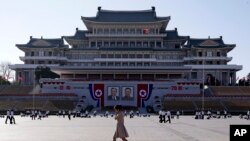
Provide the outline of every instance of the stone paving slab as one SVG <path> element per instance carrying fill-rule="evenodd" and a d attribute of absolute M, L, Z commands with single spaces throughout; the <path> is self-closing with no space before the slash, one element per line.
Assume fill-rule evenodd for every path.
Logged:
<path fill-rule="evenodd" d="M 66 118 L 59 117 L 53 116 L 39 120 L 32 121 L 31 118 L 23 117 L 15 116 L 17 124 L 13 125 L 8 124 L 4 124 L 5 119 L 1 118 L 0 121 L 0 141 L 111 141 L 115 130 L 116 125 L 116 121 L 112 118 L 97 117 L 89 118 L 73 118 L 70 121 Z M 128 139 L 130 141 L 229 141 L 229 124 L 250 124 L 250 120 L 240 119 L 237 117 L 233 117 L 229 119 L 196 120 L 191 116 L 183 116 L 179 119 L 174 119 L 171 124 L 165 123 L 158 123 L 158 116 L 144 117 L 135 117 L 136 118 L 131 119 L 127 117 L 125 119 L 125 125 L 127 129 L 130 136 Z"/>

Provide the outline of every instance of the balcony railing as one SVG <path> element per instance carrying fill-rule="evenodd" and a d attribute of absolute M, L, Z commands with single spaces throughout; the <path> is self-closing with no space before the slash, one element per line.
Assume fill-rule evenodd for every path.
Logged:
<path fill-rule="evenodd" d="M 53 68 L 53 67 L 57 67 L 60 65 L 58 64 L 16 64 L 8 66 L 12 69 L 34 69 L 39 66 L 45 66 Z"/>
<path fill-rule="evenodd" d="M 242 66 L 240 65 L 183 65 L 187 67 L 192 67 L 192 69 L 230 69 L 241 70 L 242 68 Z"/>
<path fill-rule="evenodd" d="M 88 69 L 115 69 L 113 70 L 120 69 L 131 69 L 135 70 L 133 69 L 147 70 L 145 71 L 150 70 L 176 70 L 174 71 L 179 70 L 189 70 L 189 72 L 192 68 L 189 66 L 135 66 L 137 65 L 133 66 L 125 66 L 119 65 L 115 66 L 117 65 L 107 66 L 76 66 L 64 65 L 66 66 L 61 66 L 57 68 L 60 69 L 86 69 L 90 70 Z"/>
<path fill-rule="evenodd" d="M 59 56 L 22 56 L 21 55 L 20 60 L 24 61 L 25 60 L 67 60 L 67 57 Z"/>
<path fill-rule="evenodd" d="M 126 33 L 128 34 L 116 33 L 110 34 L 98 33 L 100 34 L 87 33 L 86 35 L 85 33 L 86 37 L 164 37 L 168 34 L 164 33 L 158 34 L 149 34 L 151 33 L 147 34 L 143 34 L 139 33 L 132 34 Z"/>
<path fill-rule="evenodd" d="M 148 58 L 96 58 L 92 59 L 68 59 L 67 62 L 90 62 L 88 63 L 97 62 L 185 62 L 181 59 L 164 59 Z"/>
<path fill-rule="evenodd" d="M 184 57 L 184 61 L 199 60 L 222 60 L 231 61 L 232 59 L 232 57 L 209 57 L 205 56 L 207 57 Z"/>
<path fill-rule="evenodd" d="M 154 58 L 95 58 L 94 61 L 99 62 L 156 62 L 156 59 Z"/>

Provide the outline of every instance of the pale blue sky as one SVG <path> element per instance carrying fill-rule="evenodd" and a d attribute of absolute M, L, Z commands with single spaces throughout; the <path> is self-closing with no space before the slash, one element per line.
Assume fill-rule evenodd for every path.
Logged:
<path fill-rule="evenodd" d="M 173 29 L 177 27 L 180 35 L 189 35 L 193 38 L 207 38 L 209 35 L 211 38 L 223 36 L 225 43 L 235 43 L 237 46 L 234 50 L 230 52 L 228 56 L 232 56 L 234 60 L 229 63 L 243 65 L 243 70 L 238 73 L 238 76 L 245 76 L 250 70 L 250 65 L 249 61 L 250 57 L 250 48 L 249 44 L 250 38 L 250 0 L 212 0 L 208 1 L 202 0 L 0 0 L 0 42 L 0 61 L 9 61 L 12 63 L 23 63 L 19 60 L 19 56 L 25 55 L 21 51 L 16 48 L 15 44 L 27 43 L 30 36 L 36 37 L 53 38 L 57 38 L 66 35 L 74 35 L 76 26 L 80 29 L 86 29 L 81 19 L 81 16 L 95 16 L 97 11 L 97 7 L 100 6 L 104 9 L 117 10 L 139 10 L 150 9 L 152 5 L 156 7 L 157 16 L 171 16 L 171 19 L 167 28 L 168 29 Z"/>

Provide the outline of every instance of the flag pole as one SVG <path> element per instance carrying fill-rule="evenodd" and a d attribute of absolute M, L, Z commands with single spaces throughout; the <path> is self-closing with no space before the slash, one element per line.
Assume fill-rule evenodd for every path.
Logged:
<path fill-rule="evenodd" d="M 203 82 L 202 89 L 202 111 L 204 111 L 204 57 L 203 60 L 203 64 L 202 62 L 203 66 L 203 70 L 202 68 L 203 72 L 201 73 L 203 73 L 202 82 L 203 80 L 202 84 Z"/>

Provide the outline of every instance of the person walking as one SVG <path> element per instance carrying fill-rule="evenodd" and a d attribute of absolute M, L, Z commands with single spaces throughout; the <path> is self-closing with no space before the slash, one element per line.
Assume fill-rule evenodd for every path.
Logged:
<path fill-rule="evenodd" d="M 5 125 L 6 123 L 7 125 L 8 120 L 9 120 L 11 124 L 11 118 L 10 114 L 11 116 L 10 110 L 7 110 L 6 115 Z"/>
<path fill-rule="evenodd" d="M 228 111 L 224 110 L 224 119 L 227 118 L 227 112 Z"/>
<path fill-rule="evenodd" d="M 162 122 L 165 123 L 166 123 L 166 113 L 163 109 L 161 113 L 162 115 Z"/>
<path fill-rule="evenodd" d="M 171 123 L 171 112 L 168 110 L 166 114 L 168 119 L 167 119 L 166 123 L 167 122 Z"/>
<path fill-rule="evenodd" d="M 178 120 L 180 115 L 179 109 L 176 114 L 177 118 Z"/>
<path fill-rule="evenodd" d="M 212 115 L 211 116 L 212 112 L 211 114 L 210 110 L 207 111 L 207 117 L 208 115 L 207 119 L 210 119 Z"/>
<path fill-rule="evenodd" d="M 35 111 L 33 109 L 31 112 L 31 116 L 32 120 L 35 120 Z"/>
<path fill-rule="evenodd" d="M 159 116 L 159 123 L 162 123 L 163 122 L 162 111 L 161 110 L 158 112 Z"/>
<path fill-rule="evenodd" d="M 113 137 L 113 141 L 116 141 L 116 138 L 120 138 L 124 141 L 127 141 L 126 137 L 130 137 L 129 136 L 124 124 L 124 114 L 122 110 L 122 106 L 120 105 L 116 105 L 114 108 L 116 114 L 115 116 L 115 120 L 117 120 L 117 124 L 115 133 Z"/>
<path fill-rule="evenodd" d="M 68 119 L 71 120 L 71 111 L 69 109 L 68 114 Z"/>
<path fill-rule="evenodd" d="M 10 113 L 10 123 L 13 124 L 11 123 L 16 124 L 14 116 L 14 110 L 11 110 Z"/>
<path fill-rule="evenodd" d="M 42 119 L 42 115 L 41 111 L 38 111 L 38 119 L 41 120 Z"/>
<path fill-rule="evenodd" d="M 248 109 L 247 114 L 247 120 L 250 120 L 250 111 Z"/>

